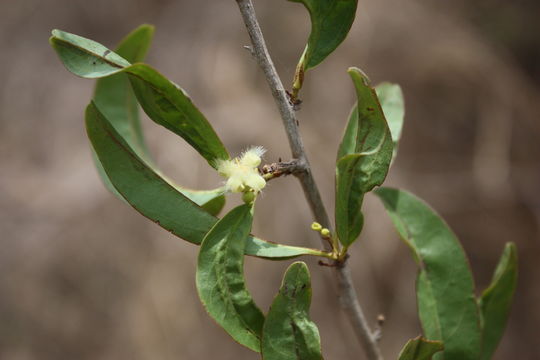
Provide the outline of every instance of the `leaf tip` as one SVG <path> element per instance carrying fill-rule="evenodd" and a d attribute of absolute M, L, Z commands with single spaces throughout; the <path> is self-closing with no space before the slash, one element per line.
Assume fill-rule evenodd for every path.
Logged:
<path fill-rule="evenodd" d="M 139 26 L 139 29 L 142 30 L 146 31 L 152 34 L 155 32 L 155 26 L 151 24 L 146 24 L 146 23 Z"/>
<path fill-rule="evenodd" d="M 510 252 L 513 257 L 517 257 L 517 247 L 515 243 L 513 242 L 507 242 L 505 245 L 505 249 Z"/>
<path fill-rule="evenodd" d="M 347 71 L 353 80 L 361 80 L 365 86 L 370 86 L 371 82 L 369 78 L 364 71 L 357 67 L 349 67 Z"/>
<path fill-rule="evenodd" d="M 51 31 L 51 35 L 49 38 L 49 43 L 52 47 L 56 49 L 57 44 L 58 46 L 58 41 L 60 41 L 62 31 L 58 29 L 52 29 Z"/>
<path fill-rule="evenodd" d="M 306 287 L 310 287 L 310 273 L 308 267 L 306 263 L 302 261 L 296 261 L 291 264 L 287 269 L 285 275 L 283 279 L 283 285 L 287 283 L 291 283 L 295 282 L 295 279 L 303 279 L 306 285 Z"/>

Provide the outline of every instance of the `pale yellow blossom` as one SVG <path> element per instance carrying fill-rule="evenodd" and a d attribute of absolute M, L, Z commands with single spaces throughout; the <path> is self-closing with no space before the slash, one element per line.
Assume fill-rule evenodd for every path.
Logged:
<path fill-rule="evenodd" d="M 265 187 L 266 183 L 265 179 L 260 174 L 257 167 L 260 165 L 262 157 L 265 151 L 263 147 L 253 147 L 243 153 L 240 157 L 229 160 L 219 160 L 217 163 L 217 169 L 220 175 L 227 178 L 225 185 L 225 190 L 231 192 L 241 192 L 252 191 L 256 193 L 260 192 Z"/>

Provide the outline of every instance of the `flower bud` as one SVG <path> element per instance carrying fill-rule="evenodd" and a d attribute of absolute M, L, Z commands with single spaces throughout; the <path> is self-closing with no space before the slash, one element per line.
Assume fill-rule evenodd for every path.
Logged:
<path fill-rule="evenodd" d="M 322 230 L 322 225 L 316 222 L 313 222 L 311 225 L 311 229 L 318 232 Z"/>
<path fill-rule="evenodd" d="M 248 191 L 243 193 L 242 198 L 243 202 L 247 204 L 251 204 L 255 199 L 255 193 L 252 191 Z"/>

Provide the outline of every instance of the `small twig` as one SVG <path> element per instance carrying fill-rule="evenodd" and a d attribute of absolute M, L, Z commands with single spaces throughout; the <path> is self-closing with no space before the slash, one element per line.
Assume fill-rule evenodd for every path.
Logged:
<path fill-rule="evenodd" d="M 305 165 L 305 170 L 294 174 L 299 180 L 314 217 L 323 227 L 330 229 L 330 221 L 311 171 L 309 162 L 306 156 L 295 113 L 293 107 L 274 66 L 266 46 L 251 0 L 236 0 L 252 43 L 252 48 L 258 63 L 265 75 L 275 101 L 279 109 L 291 149 L 293 158 Z M 375 337 L 370 329 L 359 303 L 347 263 L 343 262 L 334 268 L 339 288 L 339 297 L 342 308 L 347 314 L 356 334 L 364 349 L 369 360 L 383 360 Z M 324 246 L 328 249 L 328 244 L 323 241 Z"/>
<path fill-rule="evenodd" d="M 265 164 L 262 168 L 262 172 L 265 178 L 269 179 L 276 178 L 281 176 L 292 175 L 305 171 L 306 169 L 305 163 L 301 162 L 296 159 L 292 159 L 291 161 L 285 162 L 278 162 L 269 164 Z"/>
<path fill-rule="evenodd" d="M 250 52 L 251 56 L 255 58 L 255 54 L 251 46 L 246 45 L 244 46 L 243 47 L 243 48 Z"/>
<path fill-rule="evenodd" d="M 373 335 L 376 341 L 380 341 L 382 339 L 383 329 L 384 324 L 386 320 L 384 315 L 383 314 L 379 314 L 377 317 L 377 324 L 375 329 Z"/>

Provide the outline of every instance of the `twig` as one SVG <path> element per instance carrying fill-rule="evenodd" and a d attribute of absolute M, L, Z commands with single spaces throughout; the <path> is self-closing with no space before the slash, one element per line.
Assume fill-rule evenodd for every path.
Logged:
<path fill-rule="evenodd" d="M 251 47 L 246 45 L 247 46 L 243 46 L 243 48 L 250 52 L 251 56 L 255 57 L 255 54 L 252 48 Z"/>
<path fill-rule="evenodd" d="M 280 161 L 275 163 L 266 164 L 262 167 L 262 171 L 263 175 L 267 181 L 273 178 L 294 174 L 300 173 L 305 171 L 305 163 L 300 163 L 295 159 L 290 160 L 292 161 L 284 162 Z"/>
<path fill-rule="evenodd" d="M 378 344 L 378 335 L 371 330 L 358 300 L 351 276 L 350 269 L 345 261 L 342 267 L 338 267 L 336 271 L 340 294 L 338 295 L 343 309 L 347 314 L 355 332 L 365 351 L 367 358 L 371 360 L 383 360 Z"/>
<path fill-rule="evenodd" d="M 377 341 L 378 341 L 382 338 L 383 326 L 386 320 L 384 315 L 383 314 L 379 314 L 377 317 L 377 325 L 374 331 L 373 335 L 376 340 Z"/>
<path fill-rule="evenodd" d="M 311 171 L 309 162 L 306 156 L 295 113 L 278 74 L 269 55 L 251 0 L 236 0 L 244 22 L 251 40 L 254 55 L 265 76 L 281 115 L 282 121 L 286 131 L 293 157 L 304 167 L 304 171 L 295 173 L 301 184 L 305 195 L 314 217 L 323 227 L 330 228 L 330 221 Z M 347 262 L 344 262 L 335 267 L 340 301 L 341 306 L 347 314 L 357 336 L 362 345 L 369 360 L 383 360 L 379 349 L 376 338 L 370 329 L 357 298 Z M 324 246 L 328 248 L 327 244 L 323 242 Z"/>

